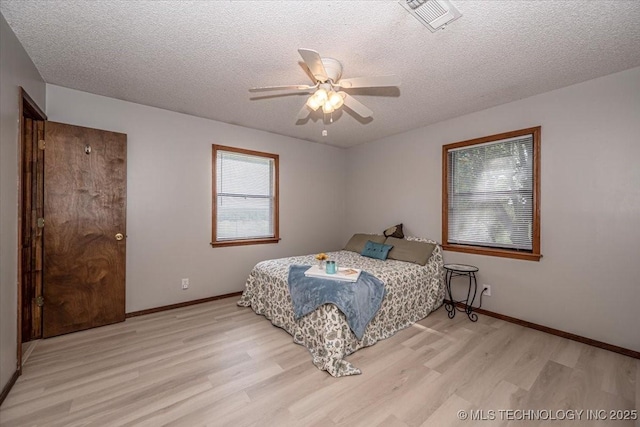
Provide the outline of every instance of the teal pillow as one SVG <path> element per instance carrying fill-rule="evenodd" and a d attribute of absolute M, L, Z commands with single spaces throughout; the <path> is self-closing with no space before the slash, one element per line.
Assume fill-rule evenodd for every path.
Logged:
<path fill-rule="evenodd" d="M 388 245 L 374 242 L 370 240 L 366 242 L 364 249 L 363 248 L 361 255 L 368 257 L 382 260 L 386 260 L 388 256 L 389 252 L 393 247 L 393 245 Z"/>
<path fill-rule="evenodd" d="M 366 242 L 370 240 L 371 241 L 382 244 L 385 243 L 385 239 L 386 239 L 384 235 L 362 234 L 354 234 L 344 248 L 345 251 L 351 251 L 356 252 L 361 254 L 364 249 Z"/>

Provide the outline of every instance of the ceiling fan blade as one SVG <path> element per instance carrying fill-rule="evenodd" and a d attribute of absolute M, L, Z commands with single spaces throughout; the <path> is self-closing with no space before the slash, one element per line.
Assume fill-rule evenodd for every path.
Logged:
<path fill-rule="evenodd" d="M 321 82 L 325 82 L 329 79 L 319 53 L 313 50 L 307 49 L 298 49 L 298 51 L 307 66 L 313 75 L 315 79 Z"/>
<path fill-rule="evenodd" d="M 360 116 L 364 118 L 370 117 L 373 115 L 373 111 L 371 110 L 363 104 L 358 101 L 354 98 L 344 92 L 340 92 L 344 99 L 344 105 L 346 106 Z"/>
<path fill-rule="evenodd" d="M 310 110 L 305 103 L 300 110 L 296 116 L 296 120 L 302 120 L 306 119 L 309 115 L 311 111 Z"/>
<path fill-rule="evenodd" d="M 318 86 L 316 85 L 284 85 L 280 86 L 272 86 L 258 87 L 250 88 L 249 91 L 252 92 L 270 91 L 279 90 L 290 90 L 301 91 L 314 89 Z"/>
<path fill-rule="evenodd" d="M 361 77 L 342 79 L 338 82 L 339 86 L 346 89 L 353 88 L 378 87 L 397 86 L 401 86 L 401 81 L 399 77 L 394 75 L 387 76 L 377 76 Z"/>

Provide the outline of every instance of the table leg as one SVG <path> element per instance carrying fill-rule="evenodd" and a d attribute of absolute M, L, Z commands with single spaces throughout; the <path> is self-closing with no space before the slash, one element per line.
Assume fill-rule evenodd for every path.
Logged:
<path fill-rule="evenodd" d="M 477 292 L 477 282 L 476 277 L 474 272 L 470 272 L 468 275 L 469 279 L 469 287 L 466 304 L 466 309 L 465 311 L 471 321 L 476 322 L 478 318 L 476 313 L 473 313 L 473 305 Z M 473 283 L 473 295 L 469 301 L 471 295 L 472 281 Z"/>
<path fill-rule="evenodd" d="M 446 271 L 445 281 L 447 290 L 449 298 L 449 302 L 445 302 L 445 309 L 447 310 L 449 319 L 453 319 L 456 313 L 456 309 L 454 301 L 452 296 L 451 285 L 452 271 Z"/>

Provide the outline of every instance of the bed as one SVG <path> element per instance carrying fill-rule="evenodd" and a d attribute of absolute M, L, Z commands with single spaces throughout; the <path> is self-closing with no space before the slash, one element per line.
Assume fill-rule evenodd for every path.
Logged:
<path fill-rule="evenodd" d="M 295 343 L 305 346 L 311 353 L 314 365 L 335 377 L 360 374 L 360 370 L 347 361 L 345 357 L 361 348 L 370 346 L 380 340 L 385 339 L 423 318 L 442 305 L 445 290 L 442 251 L 437 242 L 427 239 L 409 237 L 405 240 L 433 243 L 435 247 L 425 265 L 391 259 L 382 260 L 365 257 L 356 252 L 345 250 L 328 253 L 329 258 L 336 261 L 340 267 L 359 268 L 372 274 L 384 282 L 386 294 L 377 313 L 368 325 L 362 338 L 358 340 L 347 324 L 344 314 L 333 304 L 324 304 L 311 313 L 295 321 L 287 278 L 290 265 L 312 265 L 317 263 L 314 254 L 262 261 L 253 268 L 246 282 L 246 288 L 238 302 L 239 306 L 251 307 L 255 313 L 263 315 L 275 325 L 291 334 Z"/>

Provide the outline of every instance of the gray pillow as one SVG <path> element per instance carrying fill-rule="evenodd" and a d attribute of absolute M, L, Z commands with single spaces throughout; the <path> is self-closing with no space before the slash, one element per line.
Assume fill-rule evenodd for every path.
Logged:
<path fill-rule="evenodd" d="M 381 235 L 369 234 L 354 234 L 344 248 L 344 250 L 356 252 L 361 254 L 366 244 L 369 240 L 376 243 L 381 243 L 381 244 L 385 242 L 385 236 Z"/>
<path fill-rule="evenodd" d="M 426 265 L 427 262 L 436 246 L 431 243 L 405 240 L 392 237 L 387 237 L 384 244 L 393 245 L 393 247 L 388 255 L 388 259 L 392 259 L 415 263 L 421 265 Z"/>

